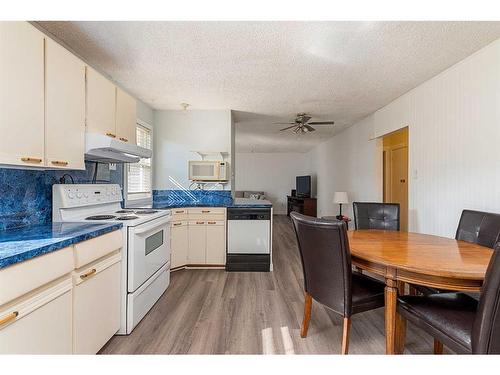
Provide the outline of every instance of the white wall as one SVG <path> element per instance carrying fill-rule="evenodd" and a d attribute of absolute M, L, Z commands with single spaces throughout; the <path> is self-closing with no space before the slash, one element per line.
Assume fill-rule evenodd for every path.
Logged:
<path fill-rule="evenodd" d="M 206 110 L 166 111 L 155 111 L 154 128 L 154 173 L 153 188 L 161 190 L 166 189 L 173 189 L 188 188 L 190 184 L 188 177 L 188 160 L 201 160 L 199 156 L 192 151 L 204 151 L 231 152 L 231 110 Z M 226 184 L 225 189 L 230 190 L 230 184 Z"/>
<path fill-rule="evenodd" d="M 236 173 L 235 190 L 264 191 L 267 197 L 273 204 L 274 213 L 279 214 L 286 214 L 287 195 L 290 195 L 291 189 L 295 189 L 295 180 L 296 176 L 305 175 L 310 175 L 310 170 L 309 155 L 305 153 L 236 153 L 235 159 Z"/>
<path fill-rule="evenodd" d="M 311 170 L 315 176 L 316 184 L 316 193 L 318 200 L 318 217 L 338 214 L 339 206 L 332 203 L 334 191 L 348 191 L 349 201 L 381 201 L 383 189 L 382 180 L 383 173 L 382 168 L 382 141 L 377 139 L 371 140 L 373 126 L 372 117 L 368 117 L 323 143 L 309 152 Z M 343 207 L 343 214 L 352 218 L 352 204 Z"/>
<path fill-rule="evenodd" d="M 353 199 L 381 198 L 381 149 L 366 139 L 373 130 L 374 136 L 380 136 L 409 125 L 409 231 L 453 237 L 462 209 L 467 208 L 492 212 L 500 212 L 500 102 L 500 39 L 407 93 L 359 123 L 310 152 L 318 174 L 318 193 L 323 211 L 334 190 L 347 190 Z M 351 159 L 360 161 L 359 156 L 363 156 L 366 162 L 351 166 Z M 337 158 L 349 164 L 350 171 L 340 162 L 336 162 Z"/>
<path fill-rule="evenodd" d="M 137 114 L 137 118 L 149 124 L 149 125 L 153 125 L 154 121 L 154 110 L 146 104 L 139 100 L 137 100 L 136 105 Z"/>

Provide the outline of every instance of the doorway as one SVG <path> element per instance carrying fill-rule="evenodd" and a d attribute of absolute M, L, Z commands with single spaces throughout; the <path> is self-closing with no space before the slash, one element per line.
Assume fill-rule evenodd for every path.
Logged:
<path fill-rule="evenodd" d="M 383 200 L 387 203 L 400 203 L 400 227 L 401 231 L 408 231 L 408 152 L 409 144 L 408 139 L 409 131 L 407 127 L 383 137 Z"/>

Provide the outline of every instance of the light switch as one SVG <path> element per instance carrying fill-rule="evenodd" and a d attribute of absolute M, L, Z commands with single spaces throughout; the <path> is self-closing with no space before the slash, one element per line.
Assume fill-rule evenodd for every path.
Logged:
<path fill-rule="evenodd" d="M 412 175 L 413 179 L 416 180 L 418 179 L 418 170 L 416 169 L 414 169 Z"/>

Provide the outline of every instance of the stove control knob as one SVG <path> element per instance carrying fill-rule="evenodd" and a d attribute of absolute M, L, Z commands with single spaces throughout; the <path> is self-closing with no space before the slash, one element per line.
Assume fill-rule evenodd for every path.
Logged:
<path fill-rule="evenodd" d="M 113 190 L 112 193 L 114 195 L 116 195 L 117 194 L 115 190 Z"/>
<path fill-rule="evenodd" d="M 76 196 L 75 195 L 73 192 L 69 191 L 68 193 L 68 197 L 71 199 L 72 199 Z"/>
<path fill-rule="evenodd" d="M 76 195 L 76 197 L 80 199 L 81 197 L 82 199 L 82 195 L 83 196 L 81 192 L 78 192 Z"/>
<path fill-rule="evenodd" d="M 88 198 L 89 196 L 87 192 L 85 192 L 84 195 L 85 198 Z"/>

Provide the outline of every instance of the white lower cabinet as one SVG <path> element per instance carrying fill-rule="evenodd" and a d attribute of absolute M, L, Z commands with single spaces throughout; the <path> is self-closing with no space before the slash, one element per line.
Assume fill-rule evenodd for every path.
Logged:
<path fill-rule="evenodd" d="M 206 227 L 206 264 L 211 265 L 221 265 L 225 264 L 225 248 L 226 236 L 225 221 L 212 221 L 208 220 Z"/>
<path fill-rule="evenodd" d="M 0 308 L 0 354 L 72 354 L 72 285 L 71 278 L 68 276 L 30 293 Z"/>
<path fill-rule="evenodd" d="M 206 260 L 206 222 L 202 220 L 196 220 L 194 221 L 189 221 L 189 233 L 188 260 L 189 265 L 201 265 L 205 264 Z"/>
<path fill-rule="evenodd" d="M 183 266 L 187 264 L 188 243 L 189 243 L 188 225 L 187 221 L 173 221 L 171 224 L 171 268 L 175 268 Z"/>
<path fill-rule="evenodd" d="M 171 261 L 173 269 L 185 266 L 207 267 L 220 266 L 224 266 L 226 258 L 226 209 L 222 207 L 196 207 L 194 208 L 181 208 L 172 210 L 171 239 L 171 248 L 172 250 Z"/>
<path fill-rule="evenodd" d="M 74 290 L 73 295 L 73 353 L 78 354 L 96 354 L 104 345 L 120 328 L 121 262 L 121 253 L 116 253 L 83 267 L 73 273 Z"/>

